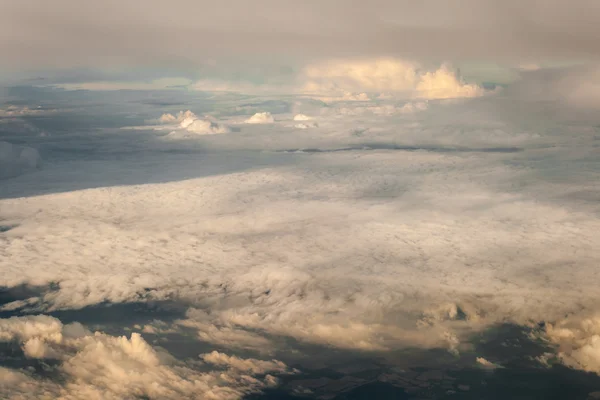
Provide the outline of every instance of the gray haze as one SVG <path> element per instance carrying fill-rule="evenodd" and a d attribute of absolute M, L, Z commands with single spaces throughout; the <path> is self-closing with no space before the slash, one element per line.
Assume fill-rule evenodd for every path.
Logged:
<path fill-rule="evenodd" d="M 108 68 L 127 66 L 186 67 L 195 68 L 221 60 L 239 60 L 268 63 L 277 60 L 302 64 L 326 56 L 393 56 L 421 60 L 470 60 L 512 63 L 571 60 L 594 60 L 600 56 L 600 3 L 594 0 L 500 1 L 493 0 L 423 1 L 392 0 L 358 1 L 281 1 L 267 0 L 253 1 L 228 0 L 216 2 L 183 0 L 156 2 L 133 0 L 125 2 L 113 0 L 86 2 L 74 0 L 39 1 L 2 1 L 0 20 L 0 51 L 5 69 L 25 68 L 74 67 Z"/>

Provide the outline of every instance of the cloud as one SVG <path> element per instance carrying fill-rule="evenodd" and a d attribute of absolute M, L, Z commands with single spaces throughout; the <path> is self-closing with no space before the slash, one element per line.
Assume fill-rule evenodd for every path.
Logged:
<path fill-rule="evenodd" d="M 3 109 L 0 109 L 0 118 L 23 117 L 27 116 L 44 115 L 50 115 L 58 111 L 54 109 L 50 109 L 39 106 L 35 108 L 31 108 L 26 106 L 22 107 L 16 106 L 9 106 Z"/>
<path fill-rule="evenodd" d="M 149 149 L 161 151 L 158 159 L 142 151 L 135 163 L 152 167 L 152 179 L 169 178 L 157 184 L 142 174 L 137 184 L 112 186 L 101 180 L 85 186 L 96 168 L 85 159 L 51 171 L 42 178 L 58 188 L 64 175 L 87 189 L 0 200 L 1 215 L 18 226 L 2 234 L 0 265 L 2 286 L 39 285 L 48 288 L 35 299 L 11 308 L 74 309 L 107 302 L 183 301 L 193 309 L 178 325 L 194 329 L 199 339 L 217 345 L 254 350 L 276 344 L 272 337 L 290 337 L 302 342 L 347 349 L 381 351 L 406 347 L 440 347 L 458 351 L 465 332 L 507 319 L 518 322 L 555 317 L 570 310 L 576 302 L 548 303 L 555 293 L 568 293 L 583 304 L 596 296 L 588 276 L 597 264 L 598 220 L 586 201 L 561 197 L 585 189 L 587 184 L 572 177 L 562 184 L 545 184 L 547 164 L 531 164 L 510 147 L 520 147 L 548 161 L 561 156 L 560 149 L 544 147 L 559 140 L 555 136 L 529 135 L 491 112 L 502 108 L 502 98 L 487 98 L 480 104 L 429 104 L 427 113 L 381 115 L 339 116 L 337 108 L 301 103 L 307 115 L 318 115 L 322 129 L 300 135 L 268 135 L 260 130 L 216 143 L 208 153 L 184 153 L 185 163 L 176 163 L 160 144 Z M 164 116 L 165 125 L 181 129 L 197 116 L 189 111 Z M 114 173 L 143 174 L 128 162 L 111 161 L 99 164 Z M 579 250 L 577 274 L 565 275 L 559 266 L 573 263 L 572 247 Z M 25 191 L 31 182 L 15 180 L 1 190 Z M 589 140 L 589 133 L 575 130 L 569 140 Z M 295 148 L 315 149 L 322 152 L 291 154 L 282 151 Z M 394 113 L 414 103 L 392 102 Z M 348 133 L 362 126 L 369 127 L 359 136 Z M 32 341 L 31 353 L 42 354 L 41 347 Z M 458 307 L 468 318 L 458 318 Z M 139 140 L 125 135 L 122 140 Z M 227 100 L 223 107 L 235 107 Z"/>
<path fill-rule="evenodd" d="M 208 135 L 221 134 L 230 132 L 230 128 L 213 120 L 200 118 L 190 110 L 182 111 L 175 115 L 168 113 L 162 114 L 159 121 L 163 126 L 155 127 L 136 127 L 139 129 L 146 129 L 151 128 L 161 130 L 168 130 L 172 131 L 166 136 L 171 139 L 188 138 L 198 135 Z"/>
<path fill-rule="evenodd" d="M 39 152 L 33 148 L 25 146 L 14 145 L 8 142 L 0 141 L 0 179 L 3 179 L 17 176 L 40 167 L 42 162 Z"/>
<path fill-rule="evenodd" d="M 293 118 L 294 121 L 309 121 L 313 119 L 313 118 L 303 114 L 296 114 Z"/>
<path fill-rule="evenodd" d="M 258 83 L 242 80 L 228 80 L 224 78 L 205 79 L 207 78 L 196 81 L 191 87 L 191 89 L 199 91 L 214 92 L 231 92 L 242 93 L 265 94 L 274 94 L 281 93 L 287 90 L 291 90 L 290 85 L 282 84 Z"/>
<path fill-rule="evenodd" d="M 262 335 L 244 329 L 235 325 L 220 323 L 215 317 L 200 309 L 191 308 L 186 311 L 186 318 L 176 321 L 177 325 L 182 326 L 196 330 L 199 339 L 205 342 L 230 348 L 237 349 L 248 349 L 264 353 L 269 353 L 273 351 L 274 347 L 273 343 Z"/>
<path fill-rule="evenodd" d="M 316 128 L 318 127 L 318 123 L 312 120 L 315 118 L 305 115 L 306 114 L 297 114 L 293 117 L 293 121 L 299 122 L 294 125 L 295 128 L 300 129 L 307 129 Z"/>
<path fill-rule="evenodd" d="M 185 88 L 193 83 L 190 79 L 184 78 L 161 78 L 146 82 L 134 81 L 96 81 L 88 82 L 66 83 L 57 83 L 51 84 L 48 86 L 66 90 L 78 90 L 101 91 L 135 90 L 155 90 L 178 89 Z"/>
<path fill-rule="evenodd" d="M 568 117 L 564 114 L 596 110 L 600 108 L 600 64 L 589 64 L 581 66 L 549 68 L 523 72 L 522 80 L 517 84 L 507 88 L 508 95 L 529 102 L 530 107 L 533 102 L 554 102 L 560 104 L 561 108 L 559 111 L 563 119 Z M 581 119 L 581 114 L 576 116 Z"/>
<path fill-rule="evenodd" d="M 486 359 L 482 357 L 478 357 L 477 356 L 476 361 L 482 368 L 487 369 L 494 369 L 501 368 L 501 366 L 492 362 L 491 362 Z"/>
<path fill-rule="evenodd" d="M 22 371 L 14 370 L 0 366 L 0 381 L 3 383 L 0 387 L 0 397 L 16 400 L 43 399 L 63 399 L 61 389 L 59 385 L 49 381 L 37 380 L 26 373 Z"/>
<path fill-rule="evenodd" d="M 257 113 L 256 113 L 248 119 L 244 121 L 245 123 L 250 124 L 269 124 L 275 122 L 275 120 L 271 114 L 270 112 L 259 112 Z"/>
<path fill-rule="evenodd" d="M 314 128 L 318 127 L 318 124 L 315 122 L 309 122 L 305 123 L 299 123 L 294 125 L 295 128 L 300 129 L 307 129 Z"/>
<path fill-rule="evenodd" d="M 360 59 L 347 58 L 343 59 L 327 59 L 307 64 L 285 82 L 275 85 L 267 81 L 261 84 L 241 81 L 228 81 L 221 80 L 213 81 L 205 79 L 196 83 L 194 89 L 206 91 L 217 91 L 263 94 L 267 93 L 276 94 L 291 93 L 306 94 L 326 102 L 347 101 L 367 102 L 375 98 L 381 99 L 385 96 L 390 97 L 434 99 L 477 97 L 485 93 L 484 89 L 474 84 L 468 84 L 447 64 L 442 64 L 438 69 L 428 70 L 417 63 L 390 57 L 376 57 Z"/>
<path fill-rule="evenodd" d="M 594 315 L 586 318 L 574 316 L 554 323 L 547 324 L 545 330 L 546 338 L 552 343 L 558 346 L 558 358 L 566 365 L 570 367 L 600 374 L 600 317 Z"/>
<path fill-rule="evenodd" d="M 41 315 L 28 317 L 15 317 L 8 319 L 0 319 L 0 341 L 16 341 L 21 344 L 26 356 L 33 358 L 52 358 L 59 361 L 58 371 L 64 376 L 64 382 L 58 383 L 27 375 L 23 372 L 1 368 L 0 373 L 4 383 L 0 392 L 12 397 L 20 394 L 25 398 L 34 393 L 51 395 L 55 398 L 74 399 L 94 398 L 113 399 L 146 396 L 152 398 L 175 399 L 184 398 L 213 399 L 240 399 L 246 395 L 277 384 L 277 380 L 270 373 L 284 374 L 292 372 L 286 365 L 277 360 L 267 361 L 240 358 L 213 351 L 200 357 L 211 370 L 204 372 L 196 370 L 193 364 L 176 360 L 163 350 L 151 346 L 137 333 L 132 333 L 130 337 L 116 337 L 99 332 L 91 333 L 79 324 L 64 325 L 57 319 Z"/>
<path fill-rule="evenodd" d="M 416 86 L 417 97 L 432 99 L 463 98 L 461 97 L 477 97 L 484 94 L 484 90 L 479 86 L 472 84 L 467 84 L 461 81 L 448 65 L 444 65 L 437 70 L 432 72 L 427 72 L 420 77 L 420 80 Z"/>
<path fill-rule="evenodd" d="M 275 360 L 271 361 L 266 361 L 251 359 L 242 359 L 235 356 L 229 356 L 225 354 L 214 351 L 210 353 L 202 355 L 201 358 L 206 362 L 213 365 L 225 367 L 235 370 L 252 374 L 265 374 L 271 372 L 285 373 L 289 371 L 288 367 L 280 361 Z"/>
<path fill-rule="evenodd" d="M 367 92 L 386 93 L 395 92 L 406 96 L 430 99 L 439 99 L 469 97 L 476 97 L 484 94 L 484 90 L 477 85 L 464 83 L 448 65 L 443 65 L 435 71 L 423 71 L 417 64 L 391 58 L 378 58 L 363 60 L 334 60 L 307 66 L 303 72 L 304 83 L 303 92 L 320 94 L 341 92 L 340 100 L 354 100 L 369 101 L 369 96 L 364 93 L 352 96 L 351 92 Z"/>
<path fill-rule="evenodd" d="M 140 328 L 157 336 L 191 331 L 195 340 L 229 354 L 229 349 L 269 354 L 294 354 L 289 347 L 381 352 L 409 348 L 439 348 L 462 353 L 475 332 L 503 322 L 528 324 L 532 321 L 561 321 L 566 314 L 596 307 L 597 283 L 594 278 L 600 255 L 594 138 L 596 125 L 586 120 L 561 119 L 564 103 L 530 103 L 510 89 L 464 103 L 388 98 L 328 105 L 300 96 L 250 99 L 246 96 L 199 97 L 197 107 L 223 116 L 218 123 L 232 124 L 243 110 L 270 110 L 293 104 L 270 129 L 243 128 L 237 135 L 219 135 L 201 145 L 140 139 L 140 133 L 118 129 L 117 139 L 72 131 L 66 142 L 37 138 L 27 140 L 54 146 L 69 144 L 69 159 L 54 158 L 49 168 L 1 184 L 0 285 L 10 289 L 34 286 L 40 291 L 3 306 L 12 312 L 79 309 L 100 304 L 172 302 L 189 310 L 172 324 L 140 323 Z M 143 129 L 186 131 L 196 120 L 213 120 L 184 111 L 167 115 Z M 40 335 L 18 338 L 23 351 L 33 357 L 52 357 L 62 345 Z M 136 365 L 122 349 L 143 343 L 104 334 L 87 344 L 101 343 L 124 361 Z M 313 116 L 320 128 L 298 133 L 287 128 L 296 113 Z M 132 119 L 158 115 L 153 105 L 131 111 Z M 519 85 L 526 91 L 528 82 L 528 72 Z M 173 373 L 173 366 L 158 362 Z M 85 355 L 84 343 L 76 347 Z"/>
<path fill-rule="evenodd" d="M 427 110 L 429 106 L 426 101 L 416 101 L 414 102 L 407 102 L 400 106 L 396 104 L 386 104 L 350 107 L 344 106 L 337 108 L 338 113 L 342 115 L 355 116 L 370 114 L 381 116 L 408 115 Z"/>

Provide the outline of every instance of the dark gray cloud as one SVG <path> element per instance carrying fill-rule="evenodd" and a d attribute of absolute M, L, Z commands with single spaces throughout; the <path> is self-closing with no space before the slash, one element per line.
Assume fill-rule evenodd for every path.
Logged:
<path fill-rule="evenodd" d="M 74 0 L 39 1 L 39 0 L 4 2 L 0 16 L 0 51 L 6 68 L 158 66 L 198 68 L 213 65 L 214 60 L 239 60 L 268 63 L 283 61 L 293 64 L 325 56 L 359 56 L 392 55 L 423 60 L 482 60 L 498 62 L 514 62 L 546 60 L 588 60 L 600 57 L 600 3 L 593 0 L 576 0 L 568 2 L 558 0 L 536 1 L 461 0 L 450 2 L 427 0 L 418 2 L 382 0 L 367 2 L 332 0 L 324 2 L 309 0 L 300 2 L 265 0 L 253 2 L 230 0 L 215 2 L 183 0 L 149 3 L 142 0 L 81 2 Z"/>

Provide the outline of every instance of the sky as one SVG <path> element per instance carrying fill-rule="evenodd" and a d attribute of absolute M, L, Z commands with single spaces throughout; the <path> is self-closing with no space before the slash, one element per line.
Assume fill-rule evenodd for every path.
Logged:
<path fill-rule="evenodd" d="M 67 70 L 64 74 L 57 73 L 59 80 L 79 79 L 74 70 L 92 80 L 104 79 L 130 80 L 133 74 L 140 76 L 140 69 L 158 77 L 211 77 L 265 80 L 280 78 L 309 64 L 331 58 L 397 57 L 404 60 L 438 64 L 445 61 L 468 66 L 486 64 L 511 68 L 525 65 L 599 61 L 600 52 L 596 44 L 600 39 L 597 27 L 600 6 L 593 0 L 578 0 L 567 3 L 559 0 L 533 1 L 462 0 L 450 3 L 439 1 L 377 1 L 368 3 L 357 1 L 260 1 L 250 4 L 245 1 L 202 2 L 181 0 L 170 2 L 106 1 L 89 4 L 73 0 L 4 2 L 0 25 L 0 52 L 3 56 L 3 75 L 11 76 L 17 73 L 28 78 L 36 78 L 36 72 L 48 76 L 50 70 Z"/>
<path fill-rule="evenodd" d="M 498 386 L 537 389 L 512 373 L 523 370 L 570 392 L 570 399 L 597 390 L 600 371 L 600 274 L 600 201 L 600 63 L 600 3 L 593 1 L 356 1 L 160 2 L 0 1 L 0 292 L 0 397 L 20 399 L 249 399 L 270 392 L 305 398 L 330 398 L 375 382 L 384 382 L 419 397 L 471 390 L 473 396 Z M 423 370 L 442 376 L 443 383 L 420 376 Z"/>

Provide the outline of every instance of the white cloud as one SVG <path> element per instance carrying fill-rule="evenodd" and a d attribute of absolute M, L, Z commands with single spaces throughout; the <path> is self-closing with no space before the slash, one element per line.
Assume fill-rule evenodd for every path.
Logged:
<path fill-rule="evenodd" d="M 258 112 L 245 121 L 245 123 L 250 124 L 268 124 L 273 123 L 276 121 L 275 120 L 271 114 L 272 113 L 266 112 Z"/>
<path fill-rule="evenodd" d="M 554 324 L 547 324 L 545 332 L 548 339 L 554 344 L 558 346 L 558 357 L 564 364 L 570 367 L 600 374 L 600 317 L 595 316 L 584 318 L 573 317 L 561 320 Z"/>
<path fill-rule="evenodd" d="M 186 111 L 181 111 L 175 115 L 168 113 L 163 114 L 159 119 L 159 122 L 164 125 L 157 128 L 161 130 L 165 129 L 172 131 L 166 136 L 169 138 L 189 138 L 198 135 L 208 135 L 228 133 L 231 130 L 226 126 L 208 118 L 202 119 L 189 110 Z M 147 127 L 139 127 L 142 129 Z"/>
<path fill-rule="evenodd" d="M 20 175 L 26 172 L 31 171 L 41 166 L 41 158 L 39 153 L 37 150 L 30 147 L 15 145 L 0 140 L 0 179 L 12 177 Z"/>
<path fill-rule="evenodd" d="M 330 59 L 306 65 L 295 75 L 289 77 L 287 82 L 277 85 L 267 82 L 263 84 L 235 81 L 235 82 L 203 80 L 196 83 L 193 87 L 198 90 L 221 92 L 220 91 L 259 94 L 288 94 L 292 93 L 303 94 L 325 102 L 367 102 L 373 99 L 401 98 L 442 99 L 478 97 L 486 93 L 479 85 L 465 83 L 459 75 L 447 64 L 442 64 L 438 69 L 428 70 L 414 62 L 410 62 L 397 58 L 387 58 L 375 57 L 360 59 Z"/>
<path fill-rule="evenodd" d="M 309 121 L 313 119 L 312 117 L 302 114 L 296 114 L 293 118 L 294 121 Z"/>
<path fill-rule="evenodd" d="M 351 92 L 366 92 L 387 93 L 394 92 L 400 95 L 428 99 L 439 99 L 473 97 L 484 95 L 484 90 L 477 85 L 464 83 L 450 67 L 445 64 L 433 71 L 423 71 L 417 64 L 391 58 L 379 58 L 368 60 L 335 60 L 307 66 L 302 73 L 304 81 L 303 92 L 314 94 L 339 93 L 338 100 L 354 100 L 369 101 L 369 96 L 365 93 L 355 96 Z M 328 99 L 333 100 L 337 98 L 329 95 Z"/>
<path fill-rule="evenodd" d="M 228 133 L 230 129 L 225 126 L 215 122 L 207 120 L 196 119 L 190 123 L 185 126 L 186 131 L 197 135 L 216 134 Z"/>
<path fill-rule="evenodd" d="M 316 128 L 318 127 L 318 123 L 312 120 L 315 118 L 306 115 L 304 114 L 296 114 L 293 118 L 294 121 L 299 122 L 293 126 L 298 129 L 305 129 Z"/>
<path fill-rule="evenodd" d="M 489 369 L 494 369 L 501 368 L 501 366 L 495 363 L 491 362 L 486 359 L 482 357 L 478 357 L 477 356 L 476 361 L 482 368 Z"/>
<path fill-rule="evenodd" d="M 160 122 L 165 124 L 174 123 L 182 123 L 185 121 L 183 120 L 192 119 L 192 120 L 197 118 L 197 117 L 192 111 L 188 110 L 186 111 L 179 111 L 179 113 L 175 115 L 168 113 L 162 114 L 160 118 L 159 119 Z"/>
<path fill-rule="evenodd" d="M 431 99 L 465 98 L 482 96 L 485 91 L 480 87 L 474 84 L 467 84 L 461 81 L 454 71 L 452 71 L 448 65 L 443 65 L 435 71 L 422 74 L 419 81 L 416 86 L 416 97 Z"/>
<path fill-rule="evenodd" d="M 137 333 L 132 333 L 130 338 L 111 336 L 100 332 L 90 333 L 78 324 L 64 325 L 55 318 L 42 316 L 0 319 L 0 341 L 15 340 L 21 344 L 27 356 L 35 358 L 53 358 L 60 361 L 59 371 L 65 376 L 65 382 L 55 383 L 29 376 L 22 372 L 0 368 L 0 375 L 4 383 L 0 392 L 10 396 L 27 396 L 37 392 L 38 399 L 42 393 L 65 399 L 118 399 L 143 396 L 165 399 L 194 398 L 203 399 L 240 399 L 245 395 L 277 384 L 277 380 L 268 373 L 284 374 L 291 372 L 286 365 L 277 360 L 265 361 L 254 359 L 243 359 L 214 351 L 200 356 L 207 366 L 214 369 L 207 372 L 196 371 L 192 364 L 176 360 L 163 350 L 151 346 Z M 35 351 L 30 351 L 34 342 Z"/>

